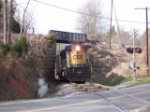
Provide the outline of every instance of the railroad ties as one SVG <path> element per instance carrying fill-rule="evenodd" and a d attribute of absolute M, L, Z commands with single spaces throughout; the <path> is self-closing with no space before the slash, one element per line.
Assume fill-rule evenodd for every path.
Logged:
<path fill-rule="evenodd" d="M 105 86 L 99 84 L 89 83 L 82 84 L 72 83 L 74 87 L 80 91 L 83 91 L 89 93 L 93 92 L 104 91 L 109 90 L 109 88 Z"/>
<path fill-rule="evenodd" d="M 147 88 L 144 89 L 148 91 L 139 91 L 135 93 L 135 89 L 134 91 L 131 90 L 136 88 L 131 88 L 128 92 L 127 89 L 116 89 L 118 88 L 104 86 L 99 84 L 89 83 L 82 84 L 72 83 L 74 87 L 81 91 L 85 91 L 85 93 L 92 93 L 92 94 L 103 102 L 107 103 L 107 105 L 113 109 L 113 107 L 116 111 L 121 112 L 149 112 L 150 104 L 150 103 L 146 97 L 142 95 L 144 95 L 149 93 L 149 89 Z M 110 88 L 110 91 L 105 91 L 108 90 L 109 90 Z M 139 95 L 141 96 L 138 96 Z"/>

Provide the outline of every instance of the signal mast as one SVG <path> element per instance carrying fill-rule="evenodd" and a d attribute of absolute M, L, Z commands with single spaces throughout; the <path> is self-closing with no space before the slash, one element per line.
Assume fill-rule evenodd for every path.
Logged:
<path fill-rule="evenodd" d="M 134 53 L 136 53 L 140 54 L 142 51 L 143 50 L 139 47 L 135 47 L 135 40 L 136 34 L 134 33 L 136 33 L 134 29 L 133 43 L 133 47 L 129 47 L 126 49 L 127 53 L 132 54 L 133 54 L 133 62 L 130 62 L 129 67 L 130 68 L 134 70 L 134 75 L 133 80 L 136 81 L 137 81 L 136 70 L 140 68 L 138 67 L 136 67 L 136 54 Z"/>

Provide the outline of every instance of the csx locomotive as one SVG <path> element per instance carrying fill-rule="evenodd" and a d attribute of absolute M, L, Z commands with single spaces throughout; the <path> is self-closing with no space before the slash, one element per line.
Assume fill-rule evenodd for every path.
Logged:
<path fill-rule="evenodd" d="M 56 43 L 59 43 L 68 44 L 70 45 L 65 45 L 64 49 L 61 49 L 60 51 L 60 45 L 58 51 L 59 51 L 57 55 L 55 67 L 55 77 L 62 79 L 68 80 L 71 81 L 77 81 L 84 82 L 90 80 L 91 78 L 92 67 L 87 55 L 87 50 L 91 47 L 85 44 L 87 40 L 87 38 L 85 34 L 71 33 L 70 32 L 54 31 L 52 29 L 51 34 L 57 34 Z"/>

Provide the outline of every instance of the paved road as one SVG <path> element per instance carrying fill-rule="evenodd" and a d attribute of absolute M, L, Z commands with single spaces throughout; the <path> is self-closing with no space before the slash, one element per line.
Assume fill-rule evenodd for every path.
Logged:
<path fill-rule="evenodd" d="M 123 89 L 119 90 L 122 92 L 126 93 L 126 94 L 134 96 L 134 97 L 142 99 L 143 100 L 139 101 L 138 100 L 122 94 L 116 92 L 116 90 L 112 90 L 108 91 L 100 92 L 98 94 L 103 97 L 107 99 L 108 101 L 105 100 L 99 97 L 93 93 L 82 95 L 81 95 L 70 97 L 59 98 L 51 99 L 36 100 L 25 102 L 15 102 L 4 104 L 0 104 L 0 112 L 38 112 L 36 111 L 45 112 L 117 112 L 119 111 L 117 108 L 121 109 L 120 112 L 150 112 L 150 84 L 142 86 L 141 86 Z M 142 102 L 145 101 L 146 103 Z M 112 104 L 108 103 L 111 102 Z"/>

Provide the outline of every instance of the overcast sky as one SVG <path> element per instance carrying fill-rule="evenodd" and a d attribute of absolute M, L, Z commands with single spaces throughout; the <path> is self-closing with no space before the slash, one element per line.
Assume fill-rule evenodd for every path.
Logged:
<path fill-rule="evenodd" d="M 31 13 L 35 19 L 35 29 L 36 33 L 42 33 L 47 34 L 49 30 L 55 30 L 68 31 L 75 32 L 76 16 L 77 18 L 78 13 L 75 13 L 60 9 L 56 8 L 41 4 L 32 0 L 31 0 L 28 11 L 28 13 Z M 118 21 L 120 27 L 121 28 L 127 31 L 131 31 L 131 29 L 135 28 L 140 30 L 143 31 L 145 30 L 145 23 L 130 23 L 131 20 L 132 21 L 145 22 L 146 20 L 146 11 L 144 10 L 135 10 L 135 8 L 145 8 L 146 6 L 150 8 L 150 0 L 114 0 L 114 7 L 116 11 L 117 17 L 118 20 L 125 20 L 130 21 L 128 22 L 124 22 Z M 79 8 L 89 0 L 37 0 L 45 3 L 57 6 L 68 9 L 78 11 Z M 100 0 L 103 4 L 104 5 L 103 9 L 103 13 L 108 17 L 110 16 L 111 0 Z M 19 5 L 20 9 L 23 9 L 20 7 L 25 7 L 26 4 L 28 0 L 16 0 Z M 150 20 L 150 9 L 148 15 L 149 18 L 149 22 Z M 113 17 L 115 20 L 115 15 L 113 12 Z M 117 21 L 113 21 L 114 26 L 116 22 Z"/>

